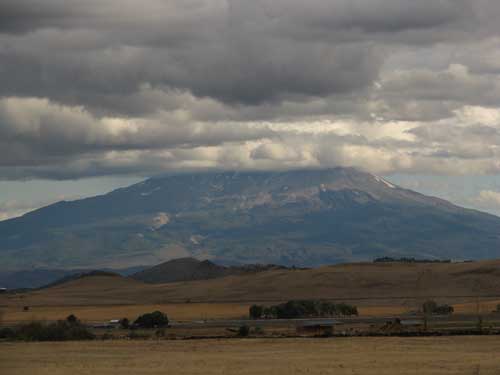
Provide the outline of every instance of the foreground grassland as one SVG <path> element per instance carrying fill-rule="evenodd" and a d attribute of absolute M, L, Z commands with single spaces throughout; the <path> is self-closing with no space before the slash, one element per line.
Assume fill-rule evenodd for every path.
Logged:
<path fill-rule="evenodd" d="M 134 320 L 143 313 L 158 310 L 167 313 L 170 319 L 177 321 L 183 321 L 213 319 L 243 319 L 248 318 L 248 310 L 252 302 L 247 303 L 216 303 L 212 304 L 202 303 L 180 304 L 125 305 L 105 306 L 36 306 L 30 307 L 29 311 L 23 311 L 23 306 L 9 306 L 4 308 L 0 307 L 0 312 L 3 324 L 15 324 L 36 321 L 50 321 L 63 320 L 72 313 L 85 323 L 106 322 L 112 319 L 128 318 L 130 320 Z M 372 306 L 358 308 L 361 316 L 387 316 L 403 314 L 410 309 L 405 306 Z"/>
<path fill-rule="evenodd" d="M 220 304 L 192 303 L 194 304 L 168 304 L 134 305 L 98 306 L 38 306 L 30 307 L 30 311 L 23 311 L 22 306 L 10 306 L 3 309 L 3 320 L 4 324 L 14 324 L 23 322 L 40 321 L 47 321 L 64 320 L 69 314 L 74 314 L 84 322 L 106 322 L 112 319 L 118 319 L 126 317 L 130 320 L 135 320 L 138 316 L 148 312 L 158 310 L 166 312 L 170 319 L 182 321 L 183 320 L 224 319 L 238 319 L 248 317 L 248 312 L 249 304 L 236 303 Z"/>
<path fill-rule="evenodd" d="M 466 337 L 428 338 L 357 338 L 335 339 L 285 339 L 275 340 L 253 339 L 177 341 L 121 341 L 53 343 L 0 343 L 0 371 L 1 375 L 72 374 L 173 374 L 177 375 L 188 374 L 268 374 L 272 375 L 291 374 L 360 374 L 364 375 L 377 374 L 391 375 L 412 374 L 454 374 L 493 374 L 498 375 L 500 371 L 500 337 Z"/>
<path fill-rule="evenodd" d="M 1 324 L 10 325 L 35 321 L 47 322 L 49 321 L 64 320 L 68 315 L 73 314 L 86 323 L 106 322 L 112 319 L 128 318 L 130 320 L 134 320 L 143 313 L 158 310 L 165 312 L 172 320 L 179 321 L 214 319 L 243 319 L 248 317 L 248 308 L 254 302 L 240 303 L 215 303 L 163 304 L 111 305 L 107 306 L 99 305 L 73 306 L 30 306 L 29 311 L 24 311 L 22 302 L 4 307 L 0 306 Z M 397 304 L 401 301 L 395 301 L 393 305 L 379 306 L 357 306 L 360 316 L 368 317 L 397 316 L 419 308 L 413 304 Z M 465 314 L 476 314 L 479 310 L 483 315 L 495 310 L 500 300 L 495 299 L 487 301 L 482 300 L 478 306 L 476 302 L 453 304 L 456 313 Z"/>

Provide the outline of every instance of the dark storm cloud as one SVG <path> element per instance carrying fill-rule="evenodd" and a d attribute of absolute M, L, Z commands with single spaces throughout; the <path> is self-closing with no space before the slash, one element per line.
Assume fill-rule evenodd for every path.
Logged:
<path fill-rule="evenodd" d="M 149 0 L 140 3 L 128 0 L 88 1 L 64 0 L 3 0 L 0 5 L 0 29 L 5 35 L 0 39 L 2 67 L 0 77 L 3 83 L 0 93 L 4 95 L 45 96 L 58 101 L 100 108 L 105 102 L 111 110 L 120 110 L 119 102 L 122 96 L 136 93 L 140 84 L 147 83 L 160 88 L 188 90 L 198 96 L 212 97 L 225 102 L 254 104 L 274 100 L 347 93 L 367 87 L 376 79 L 383 60 L 383 47 L 376 43 L 378 33 L 387 34 L 384 39 L 400 33 L 403 42 L 416 37 L 411 35 L 420 31 L 433 32 L 432 41 L 448 37 L 448 33 L 459 25 L 476 25 L 475 11 L 467 0 L 365 0 L 307 1 L 287 0 L 229 1 L 213 0 L 171 1 Z"/>
<path fill-rule="evenodd" d="M 496 137 L 480 132 L 475 135 L 454 128 L 453 121 L 469 121 L 464 108 L 474 106 L 495 110 L 500 99 L 499 26 L 500 2 L 491 0 L 146 0 L 0 0 L 0 178 L 74 178 L 93 175 L 147 173 L 182 168 L 268 168 L 302 166 L 355 165 L 379 171 L 406 171 L 432 169 L 432 161 L 459 158 L 474 161 L 483 170 L 496 170 Z M 472 124 L 495 129 L 494 114 L 478 109 L 486 124 Z M 460 170 L 476 169 L 476 164 L 462 164 Z M 457 144 L 460 137 L 469 137 L 464 147 Z M 482 141 L 488 145 L 482 153 L 478 144 Z M 440 163 L 440 172 L 452 164 Z M 447 132 L 456 136 L 440 138 Z"/>

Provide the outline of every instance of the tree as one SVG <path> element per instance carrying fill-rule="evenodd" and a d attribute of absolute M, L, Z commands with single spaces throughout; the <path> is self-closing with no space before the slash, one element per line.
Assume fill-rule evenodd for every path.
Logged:
<path fill-rule="evenodd" d="M 122 318 L 120 321 L 120 327 L 123 329 L 128 329 L 130 327 L 130 323 L 128 318 Z"/>
<path fill-rule="evenodd" d="M 429 300 L 425 302 L 424 303 L 422 306 L 422 311 L 426 314 L 434 314 L 438 306 L 436 302 L 432 300 Z"/>
<path fill-rule="evenodd" d="M 149 313 L 142 315 L 135 320 L 134 324 L 139 327 L 144 328 L 160 328 L 168 326 L 169 322 L 167 315 L 159 311 L 154 311 L 156 312 Z"/>
<path fill-rule="evenodd" d="M 248 326 L 244 325 L 242 326 L 240 326 L 238 330 L 238 336 L 241 337 L 245 337 L 249 336 L 250 330 Z"/>
<path fill-rule="evenodd" d="M 292 300 L 278 305 L 266 307 L 258 307 L 263 309 L 259 312 L 258 309 L 252 306 L 250 314 L 255 313 L 266 318 L 288 319 L 301 318 L 306 318 L 336 316 L 340 315 L 345 316 L 358 315 L 357 307 L 343 303 L 336 304 L 323 300 Z"/>
<path fill-rule="evenodd" d="M 437 306 L 434 312 L 437 314 L 442 315 L 449 315 L 453 313 L 454 312 L 454 308 L 452 306 L 446 304 Z"/>
<path fill-rule="evenodd" d="M 260 319 L 263 315 L 264 311 L 264 307 L 260 305 L 252 305 L 249 309 L 249 315 L 251 319 Z"/>
<path fill-rule="evenodd" d="M 71 325 L 79 325 L 80 323 L 79 319 L 73 314 L 71 314 L 66 318 L 66 322 Z"/>

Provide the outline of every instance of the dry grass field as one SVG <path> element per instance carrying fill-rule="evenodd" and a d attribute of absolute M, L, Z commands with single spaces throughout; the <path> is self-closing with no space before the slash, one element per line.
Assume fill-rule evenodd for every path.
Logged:
<path fill-rule="evenodd" d="M 208 320 L 219 319 L 241 319 L 248 318 L 249 303 L 191 303 L 187 304 L 122 305 L 98 306 L 36 306 L 30 307 L 29 311 L 23 311 L 23 306 L 9 306 L 2 309 L 2 323 L 7 325 L 25 322 L 40 321 L 44 322 L 62 320 L 71 314 L 75 315 L 82 321 L 88 323 L 104 322 L 114 319 L 126 318 L 133 320 L 143 313 L 157 310 L 167 313 L 170 319 L 177 321 Z M 359 308 L 360 316 L 374 316 L 372 317 L 401 315 L 409 311 L 406 306 L 368 306 Z M 462 310 L 472 310 L 475 306 L 461 305 Z"/>
<path fill-rule="evenodd" d="M 183 303 L 187 300 L 194 302 L 221 302 L 276 301 L 295 299 L 314 299 L 318 298 L 364 300 L 368 299 L 389 300 L 396 299 L 407 300 L 432 297 L 444 300 L 450 298 L 456 301 L 464 296 L 468 298 L 480 295 L 500 295 L 500 261 L 483 261 L 485 262 L 432 264 L 398 263 L 373 263 L 336 265 L 307 270 L 275 270 L 253 274 L 198 281 L 150 285 L 123 277 L 99 276 L 83 278 L 53 287 L 20 295 L 0 296 L 0 305 L 60 306 L 65 305 L 110 305 Z"/>
<path fill-rule="evenodd" d="M 307 270 L 276 270 L 254 274 L 199 281 L 152 285 L 117 276 L 101 276 L 87 277 L 50 288 L 21 294 L 0 295 L 0 308 L 5 322 L 62 319 L 70 314 L 75 314 L 85 321 L 104 321 L 123 317 L 134 318 L 142 313 L 158 309 L 166 312 L 173 320 L 230 319 L 246 316 L 250 305 L 255 302 L 266 304 L 292 299 L 312 299 L 321 298 L 347 301 L 358 306 L 361 316 L 383 316 L 398 315 L 418 309 L 425 299 L 434 298 L 440 303 L 453 304 L 457 313 L 475 314 L 478 306 L 476 302 L 478 296 L 482 296 L 479 307 L 482 313 L 492 312 L 500 301 L 500 261 L 485 261 L 485 262 L 438 264 L 384 263 L 346 264 Z M 29 312 L 23 311 L 23 306 L 29 306 Z"/>
<path fill-rule="evenodd" d="M 3 320 L 5 324 L 11 323 L 38 321 L 52 321 L 65 319 L 68 315 L 72 314 L 76 315 L 79 319 L 85 322 L 104 322 L 114 319 L 128 318 L 129 320 L 133 320 L 143 313 L 157 310 L 162 311 L 167 313 L 170 319 L 177 321 L 189 320 L 226 319 L 239 319 L 248 317 L 249 304 L 230 304 L 232 303 L 222 304 L 192 303 L 190 304 L 170 304 L 140 305 L 82 306 L 38 306 L 30 307 L 30 311 L 23 311 L 22 306 L 10 306 L 4 309 Z"/>
<path fill-rule="evenodd" d="M 262 374 L 271 375 L 294 374 L 321 374 L 400 375 L 404 374 L 433 375 L 498 375 L 500 371 L 500 337 L 455 337 L 451 338 L 359 338 L 337 339 L 283 339 L 275 340 L 253 339 L 178 341 L 122 341 L 51 343 L 0 343 L 0 374 L 5 375 L 32 375 L 45 374 L 49 375 L 82 374 L 105 375 L 168 374 L 177 375 Z"/>

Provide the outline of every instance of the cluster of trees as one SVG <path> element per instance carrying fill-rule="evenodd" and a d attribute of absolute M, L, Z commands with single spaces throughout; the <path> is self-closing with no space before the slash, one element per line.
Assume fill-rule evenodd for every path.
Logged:
<path fill-rule="evenodd" d="M 380 257 L 382 258 L 377 258 L 372 262 L 377 263 L 388 263 L 392 262 L 407 263 L 451 263 L 450 259 L 441 260 L 431 259 L 420 259 L 405 257 L 398 258 L 386 257 Z"/>
<path fill-rule="evenodd" d="M 143 328 L 163 328 L 168 326 L 169 320 L 167 315 L 159 311 L 155 311 L 155 312 L 144 314 L 138 317 L 134 322 L 134 327 Z M 127 318 L 123 318 L 121 321 L 122 328 L 124 326 L 125 320 Z M 126 322 L 128 326 L 128 319 Z"/>
<path fill-rule="evenodd" d="M 323 317 L 358 315 L 357 307 L 343 303 L 334 303 L 323 300 L 292 300 L 285 303 L 271 306 L 253 305 L 250 307 L 249 312 L 250 318 L 255 319 L 265 318 L 268 319 L 283 319 Z"/>
<path fill-rule="evenodd" d="M 435 302 L 436 301 L 430 300 L 425 302 L 422 306 L 422 310 L 425 314 L 434 315 L 449 315 L 453 313 L 455 309 L 451 306 L 446 304 L 440 305 Z"/>

